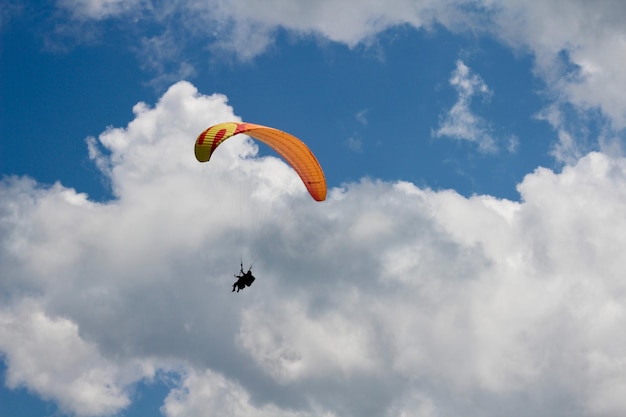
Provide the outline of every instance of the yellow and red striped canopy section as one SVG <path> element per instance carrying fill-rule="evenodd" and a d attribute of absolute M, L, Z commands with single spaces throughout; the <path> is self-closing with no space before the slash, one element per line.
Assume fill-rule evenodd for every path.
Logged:
<path fill-rule="evenodd" d="M 311 196 L 317 201 L 325 201 L 327 190 L 325 177 L 322 168 L 314 155 L 304 142 L 289 133 L 270 127 L 249 123 L 226 122 L 214 125 L 202 132 L 197 138 L 194 149 L 196 158 L 199 162 L 208 162 L 216 148 L 227 139 L 238 134 L 245 134 L 266 144 L 276 151 L 299 175 Z"/>

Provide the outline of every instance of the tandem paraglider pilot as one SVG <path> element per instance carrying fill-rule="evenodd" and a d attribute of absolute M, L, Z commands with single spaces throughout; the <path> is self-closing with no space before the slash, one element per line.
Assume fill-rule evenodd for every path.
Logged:
<path fill-rule="evenodd" d="M 255 280 L 255 278 L 251 272 L 251 268 L 246 272 L 243 271 L 243 267 L 241 264 L 240 271 L 240 275 L 233 275 L 238 279 L 233 285 L 232 293 L 235 292 L 235 288 L 237 288 L 236 292 L 243 290 L 246 286 L 250 287 Z"/>

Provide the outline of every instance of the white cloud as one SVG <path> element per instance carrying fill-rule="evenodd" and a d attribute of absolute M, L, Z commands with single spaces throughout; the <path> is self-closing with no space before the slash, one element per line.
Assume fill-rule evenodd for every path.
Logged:
<path fill-rule="evenodd" d="M 271 404 L 265 405 L 255 405 L 247 392 L 241 385 L 229 380 L 218 374 L 210 371 L 199 372 L 193 371 L 184 376 L 182 383 L 179 388 L 172 390 L 166 399 L 161 411 L 168 417 L 199 417 L 209 415 L 226 415 L 236 417 L 306 417 L 310 416 L 333 417 L 334 414 L 314 411 L 310 412 L 303 412 L 287 410 L 283 410 Z"/>
<path fill-rule="evenodd" d="M 327 312 L 311 318 L 304 309 L 304 304 L 286 302 L 282 305 L 274 306 L 265 305 L 244 310 L 238 340 L 243 349 L 274 378 L 282 384 L 309 378 L 331 377 L 338 373 L 349 374 L 370 369 L 374 365 L 373 353 L 368 350 L 373 341 L 367 325 L 347 309 L 337 312 Z M 349 294 L 345 294 L 346 304 L 353 304 Z"/>
<path fill-rule="evenodd" d="M 165 399 L 162 410 L 167 416 L 213 414 L 249 416 L 283 416 L 452 415 L 482 416 L 513 415 L 621 416 L 625 413 L 623 360 L 626 350 L 622 329 L 626 323 L 623 248 L 626 244 L 626 160 L 591 152 L 559 173 L 540 167 L 519 184 L 520 203 L 484 196 L 464 197 L 452 191 L 432 191 L 407 183 L 366 181 L 331 190 L 327 202 L 313 203 L 291 169 L 275 158 L 257 158 L 255 144 L 244 138 L 228 140 L 208 164 L 196 163 L 191 148 L 197 134 L 212 123 L 236 118 L 224 95 L 201 96 L 191 84 L 182 82 L 172 86 L 154 107 L 141 103 L 134 107 L 135 119 L 124 128 L 111 128 L 91 140 L 92 152 L 112 184 L 115 199 L 100 203 L 60 184 L 45 188 L 26 178 L 5 178 L 0 184 L 0 350 L 7 364 L 7 385 L 23 386 L 79 416 L 104 415 L 121 411 L 129 402 L 128 388 L 162 369 L 180 374 L 180 382 Z M 241 253 L 240 228 L 250 234 L 250 245 L 257 257 L 255 285 L 239 294 L 229 292 Z M 242 223 L 238 208 L 241 203 L 270 212 L 256 224 Z M 261 192 L 249 194 L 250 203 L 237 190 L 242 182 Z"/>
<path fill-rule="evenodd" d="M 24 386 L 44 398 L 56 400 L 62 410 L 85 416 L 110 415 L 130 404 L 130 399 L 125 388 L 128 383 L 152 375 L 144 373 L 150 369 L 133 363 L 122 366 L 101 356 L 96 346 L 81 339 L 76 324 L 67 319 L 48 317 L 36 300 L 24 299 L 12 308 L 4 308 L 0 312 L 0 348 L 8 358 L 7 385 L 11 388 Z"/>
<path fill-rule="evenodd" d="M 496 10 L 494 20 L 497 25 L 496 34 L 511 44 L 528 48 L 536 57 L 538 74 L 547 81 L 564 99 L 584 108 L 600 107 L 614 121 L 616 128 L 624 128 L 626 124 L 626 102 L 623 97 L 618 97 L 626 82 L 622 68 L 626 44 L 624 40 L 625 30 L 622 23 L 626 14 L 626 6 L 622 1 L 610 0 L 590 3 L 583 0 L 569 1 L 554 0 L 545 2 L 507 1 L 509 2 L 491 1 L 485 3 Z M 564 66 L 564 56 L 578 70 L 571 76 L 565 76 L 570 69 Z"/>
<path fill-rule="evenodd" d="M 457 91 L 458 99 L 449 111 L 441 118 L 439 128 L 433 133 L 437 137 L 447 137 L 459 140 L 465 140 L 476 143 L 482 152 L 495 152 L 498 148 L 490 132 L 489 123 L 483 118 L 472 111 L 471 104 L 475 97 L 488 99 L 492 93 L 486 84 L 478 74 L 474 74 L 462 61 L 458 59 L 449 84 Z"/>

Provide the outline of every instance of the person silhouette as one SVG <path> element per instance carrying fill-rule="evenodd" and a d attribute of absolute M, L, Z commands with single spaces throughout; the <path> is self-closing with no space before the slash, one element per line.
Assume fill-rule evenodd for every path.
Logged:
<path fill-rule="evenodd" d="M 244 289 L 247 286 L 251 286 L 255 279 L 251 272 L 251 266 L 246 273 L 243 270 L 243 266 L 241 263 L 240 270 L 240 274 L 233 276 L 239 279 L 233 284 L 232 292 L 235 292 L 235 288 L 237 288 L 237 292 Z"/>

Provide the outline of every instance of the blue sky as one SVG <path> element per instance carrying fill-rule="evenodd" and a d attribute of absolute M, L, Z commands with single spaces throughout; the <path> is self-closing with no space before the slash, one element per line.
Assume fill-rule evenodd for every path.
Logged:
<path fill-rule="evenodd" d="M 62 415 L 83 416 L 422 416 L 622 416 L 626 410 L 623 327 L 626 320 L 621 249 L 626 242 L 626 161 L 622 152 L 626 123 L 624 22 L 626 7 L 619 1 L 464 1 L 428 2 L 397 0 L 384 3 L 355 1 L 177 1 L 59 0 L 55 2 L 9 1 L 0 6 L 0 242 L 0 416 Z M 282 128 L 306 141 L 323 166 L 330 191 L 326 202 L 314 203 L 291 169 L 266 147 L 242 137 L 226 142 L 208 165 L 195 162 L 192 147 L 196 136 L 209 125 L 232 119 Z M 242 258 L 253 265 L 258 280 L 241 294 L 231 294 L 232 277 Z"/>
<path fill-rule="evenodd" d="M 336 185 L 366 176 L 388 180 L 403 179 L 436 188 L 453 188 L 464 194 L 487 193 L 516 199 L 515 184 L 537 165 L 552 163 L 546 156 L 554 138 L 550 125 L 533 118 L 548 103 L 537 93 L 542 83 L 531 76 L 532 57 L 516 54 L 490 39 L 454 35 L 440 27 L 427 31 L 401 27 L 390 29 L 379 35 L 376 46 L 357 46 L 351 49 L 341 44 L 320 42 L 310 37 L 294 40 L 280 30 L 271 50 L 251 61 L 239 62 L 227 57 L 224 63 L 199 51 L 192 58 L 201 63 L 190 80 L 204 94 L 220 93 L 227 96 L 231 105 L 247 120 L 260 120 L 292 132 L 305 124 L 312 138 L 321 138 L 318 153 L 326 160 L 338 160 L 325 168 L 331 184 Z M 34 131 L 45 131 L 51 135 L 40 155 L 32 155 L 28 141 L 12 142 L 3 164 L 8 174 L 28 174 L 49 183 L 59 180 L 97 198 L 106 192 L 86 157 L 85 136 L 96 135 L 107 126 L 122 126 L 132 118 L 132 106 L 139 101 L 154 102 L 169 84 L 155 81 L 155 71 L 142 71 L 140 59 L 128 50 L 119 50 L 120 34 L 112 29 L 94 45 L 77 44 L 69 51 L 46 51 L 43 38 L 48 34 L 30 30 L 10 30 L 22 26 L 39 26 L 36 21 L 20 16 L 24 20 L 13 23 L 5 33 L 4 63 L 20 62 L 3 68 L 5 108 L 12 112 L 4 123 L 7 135 L 26 137 Z M 524 144 L 514 153 L 499 151 L 496 156 L 459 141 L 433 135 L 446 113 L 458 99 L 458 94 L 450 82 L 457 60 L 461 61 L 489 87 L 491 94 L 472 97 L 469 110 L 482 118 L 501 148 L 513 135 Z M 65 163 L 65 156 L 70 149 L 75 156 Z M 503 173 L 495 177 L 487 172 L 492 170 Z M 43 165 L 44 172 L 33 171 Z M 74 169 L 86 174 L 77 176 Z"/>

